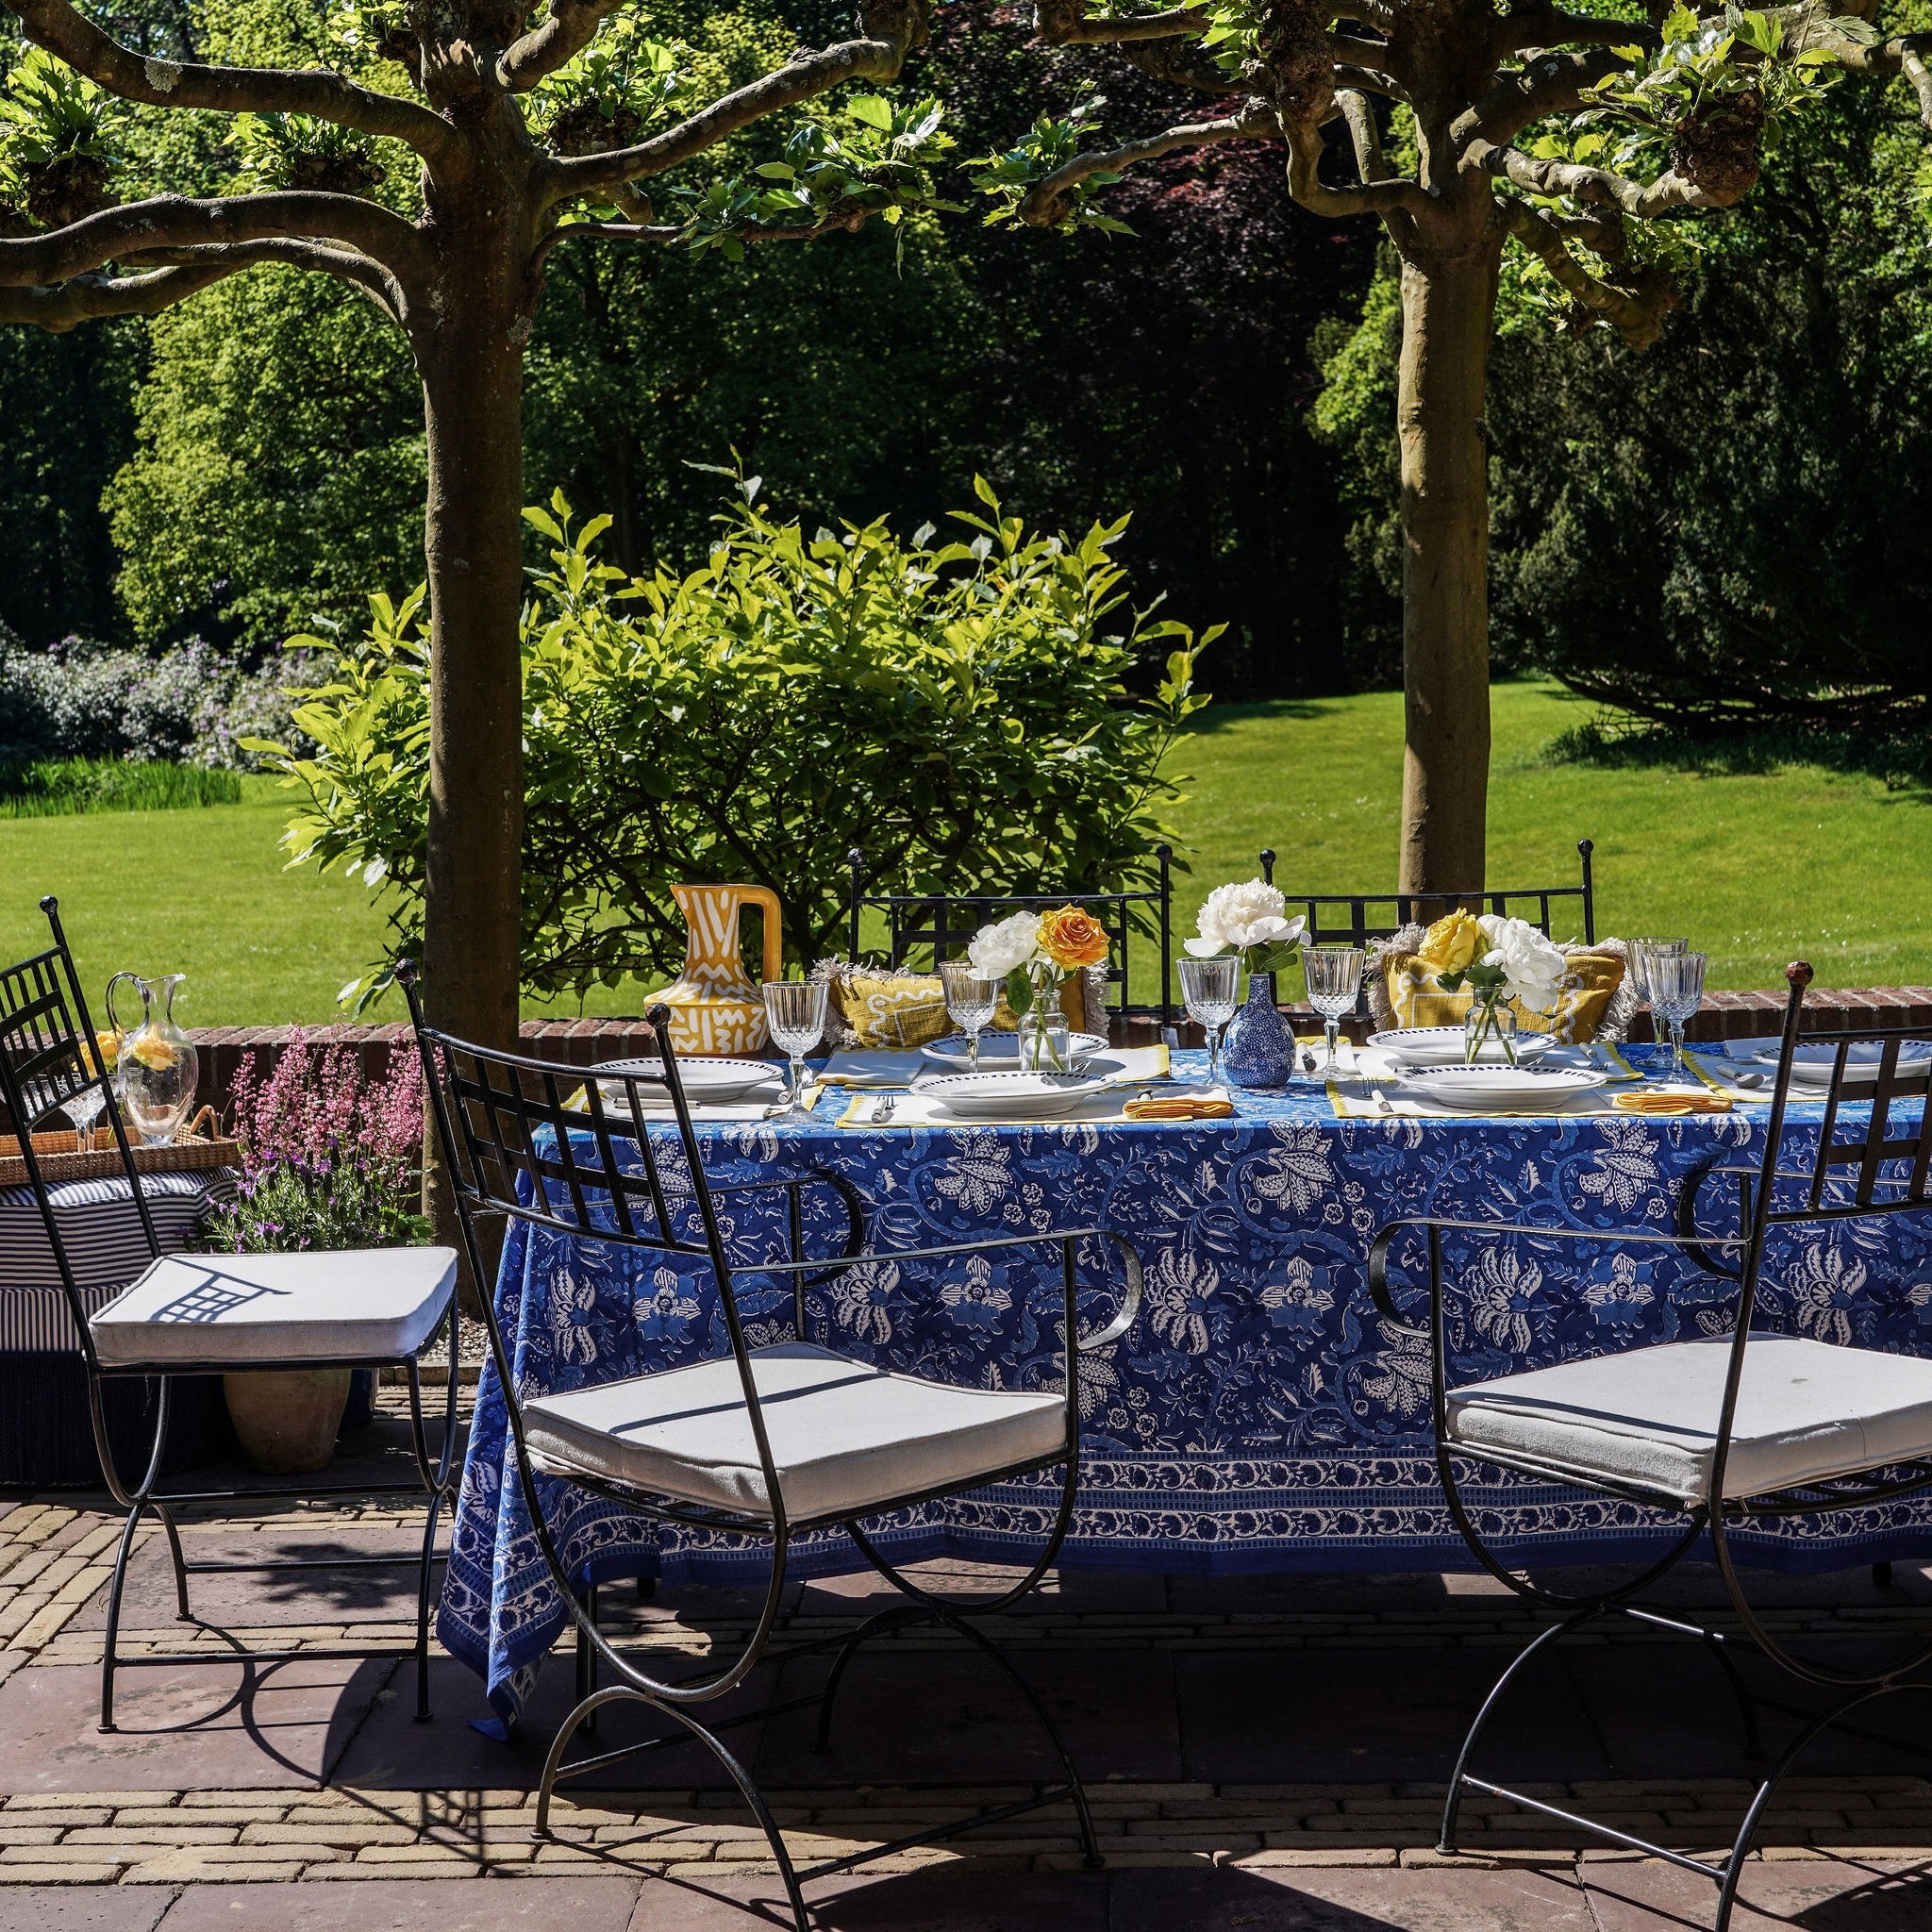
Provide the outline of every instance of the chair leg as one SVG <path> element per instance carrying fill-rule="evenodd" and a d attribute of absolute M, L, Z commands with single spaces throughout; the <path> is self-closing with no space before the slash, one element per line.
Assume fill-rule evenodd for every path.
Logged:
<path fill-rule="evenodd" d="M 597 1658 L 594 1645 L 582 1626 L 576 1628 L 575 1650 L 575 1693 L 580 1707 L 592 1698 L 597 1690 Z M 596 1622 L 598 1609 L 598 1588 L 593 1582 L 584 1586 L 580 1598 L 585 1614 L 593 1625 Z M 597 1730 L 596 1707 L 592 1704 L 582 1724 L 588 1734 L 594 1736 Z"/>
<path fill-rule="evenodd" d="M 896 1606 L 870 1617 L 840 1646 L 821 1696 L 813 1750 L 816 1755 L 827 1755 L 831 1748 L 831 1730 L 834 1707 L 846 1669 L 863 1643 L 890 1628 L 929 1620 L 931 1612 Z"/>
<path fill-rule="evenodd" d="M 139 1498 L 130 1507 L 124 1525 L 111 1575 L 105 1627 L 99 1732 L 113 1733 L 117 1727 L 114 1719 L 114 1681 L 118 1630 L 127 1565 L 141 1518 L 152 1505 Z M 182 1594 L 182 1588 L 177 1578 L 177 1594 Z"/>
<path fill-rule="evenodd" d="M 1458 1849 L 1456 1839 L 1460 1802 L 1474 1751 L 1515 1676 L 1530 1661 L 1566 1634 L 1602 1613 L 1600 1606 L 1592 1606 L 1543 1629 L 1510 1661 L 1485 1699 L 1465 1738 L 1449 1783 L 1438 1849 L 1443 1855 L 1455 1855 Z"/>
<path fill-rule="evenodd" d="M 1755 1702 L 1731 1655 L 1728 1643 L 1721 1633 L 1707 1630 L 1702 1633 L 1705 1646 L 1720 1664 L 1730 1685 L 1740 1711 L 1744 1732 L 1744 1757 L 1751 1762 L 1761 1762 L 1766 1757 L 1757 1715 Z"/>
<path fill-rule="evenodd" d="M 416 1644 L 417 1707 L 413 1720 L 420 1724 L 432 1721 L 429 1694 L 429 1625 L 431 1604 L 431 1586 L 435 1555 L 435 1543 L 444 1492 L 438 1489 L 430 1493 L 419 1570 Z"/>
<path fill-rule="evenodd" d="M 780 1830 L 754 1779 L 718 1736 L 684 1711 L 625 1686 L 613 1686 L 593 1692 L 569 1714 L 553 1740 L 540 1780 L 535 1833 L 541 1838 L 550 1838 L 549 1811 L 567 1744 L 579 1727 L 586 1729 L 601 1707 L 620 1700 L 640 1703 L 658 1714 L 672 1718 L 707 1747 L 736 1786 L 766 1837 L 786 1888 L 795 1932 L 812 1932 L 797 1874 Z"/>
<path fill-rule="evenodd" d="M 188 1574 L 183 1548 L 172 1511 L 158 1502 L 154 1507 L 166 1534 L 174 1572 L 177 1603 L 177 1621 L 195 1621 L 189 1601 Z"/>

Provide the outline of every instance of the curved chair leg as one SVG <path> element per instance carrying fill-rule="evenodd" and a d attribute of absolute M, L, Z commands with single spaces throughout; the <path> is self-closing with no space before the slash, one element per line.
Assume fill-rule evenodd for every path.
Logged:
<path fill-rule="evenodd" d="M 767 1839 L 784 1881 L 796 1932 L 812 1932 L 798 1878 L 780 1829 L 750 1774 L 717 1736 L 680 1708 L 665 1706 L 626 1686 L 609 1686 L 590 1695 L 570 1713 L 551 1744 L 540 1784 L 535 1832 L 540 1837 L 550 1837 L 549 1812 L 556 1781 L 569 1740 L 602 1706 L 622 1700 L 639 1703 L 656 1712 L 672 1718 L 704 1744 L 731 1778 Z"/>
<path fill-rule="evenodd" d="M 119 1543 L 111 1575 L 105 1624 L 100 1719 L 97 1727 L 103 1734 L 116 1731 L 113 1709 L 117 1638 L 127 1565 L 141 1518 L 153 1505 L 143 1499 L 136 1501 L 129 1509 Z"/>
<path fill-rule="evenodd" d="M 1812 1741 L 1859 1706 L 1898 1690 L 1932 1690 L 1932 1683 L 1900 1682 L 1874 1687 L 1862 1687 L 1846 1695 L 1811 1721 L 1780 1756 L 1759 1786 L 1744 1816 L 1734 1841 L 1722 1884 L 1714 1932 L 1726 1932 L 1736 1903 L 1741 1869 L 1770 1800 L 1797 1759 Z"/>
<path fill-rule="evenodd" d="M 837 1695 L 847 1667 L 864 1642 L 891 1628 L 931 1619 L 933 1612 L 923 1607 L 911 1608 L 896 1606 L 870 1617 L 841 1644 L 836 1656 L 821 1698 L 813 1749 L 816 1756 L 829 1753 L 832 1717 Z"/>
<path fill-rule="evenodd" d="M 187 1570 L 184 1552 L 173 1513 L 165 1505 L 157 1502 L 154 1507 L 166 1534 L 175 1577 L 178 1621 L 195 1621 L 190 1605 Z"/>
<path fill-rule="evenodd" d="M 1449 1783 L 1438 1849 L 1443 1855 L 1457 1854 L 1456 1831 L 1464 1782 L 1474 1749 L 1514 1677 L 1529 1662 L 1563 1636 L 1604 1612 L 1601 1605 L 1594 1605 L 1545 1628 L 1512 1658 L 1485 1699 L 1465 1738 Z"/>

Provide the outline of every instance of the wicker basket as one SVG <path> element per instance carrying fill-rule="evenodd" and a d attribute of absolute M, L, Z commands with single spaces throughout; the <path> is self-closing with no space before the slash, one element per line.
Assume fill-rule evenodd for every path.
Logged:
<path fill-rule="evenodd" d="M 212 1107 L 204 1107 L 193 1120 L 178 1130 L 174 1142 L 161 1146 L 131 1145 L 133 1164 L 140 1173 L 187 1172 L 240 1166 L 240 1143 L 220 1134 Z M 42 1176 L 49 1184 L 121 1176 L 125 1173 L 109 1127 L 95 1128 L 89 1147 L 81 1147 L 78 1134 L 72 1130 L 36 1134 L 31 1141 Z M 17 1136 L 0 1137 L 0 1187 L 27 1186 L 29 1177 Z"/>

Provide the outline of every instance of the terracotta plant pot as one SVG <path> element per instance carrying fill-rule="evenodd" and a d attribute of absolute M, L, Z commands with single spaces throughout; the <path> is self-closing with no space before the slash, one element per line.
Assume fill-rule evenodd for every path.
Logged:
<path fill-rule="evenodd" d="M 349 1392 L 352 1371 L 346 1369 L 315 1370 L 226 1374 L 223 1379 L 226 1404 L 244 1458 L 259 1473 L 278 1475 L 312 1473 L 325 1468 L 331 1459 Z"/>

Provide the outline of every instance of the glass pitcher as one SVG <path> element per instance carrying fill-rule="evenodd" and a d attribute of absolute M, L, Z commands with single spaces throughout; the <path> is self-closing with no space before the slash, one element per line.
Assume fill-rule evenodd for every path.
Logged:
<path fill-rule="evenodd" d="M 108 1023 L 121 1036 L 115 1084 L 125 1116 L 147 1146 L 170 1143 L 192 1107 L 198 1076 L 198 1051 L 173 1017 L 172 1003 L 186 975 L 170 974 L 150 980 L 126 971 L 116 973 L 108 984 L 106 1001 Z M 131 983 L 143 1002 L 140 1022 L 129 1026 L 116 1014 L 113 995 L 123 981 Z"/>

